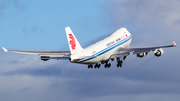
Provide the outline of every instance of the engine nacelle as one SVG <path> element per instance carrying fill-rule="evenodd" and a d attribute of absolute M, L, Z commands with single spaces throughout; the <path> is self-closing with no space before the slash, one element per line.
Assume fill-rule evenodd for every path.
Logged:
<path fill-rule="evenodd" d="M 50 58 L 51 57 L 45 56 L 41 56 L 41 60 L 46 61 L 48 61 Z"/>
<path fill-rule="evenodd" d="M 143 57 L 147 55 L 147 53 L 138 53 L 137 56 L 138 57 L 142 58 Z"/>
<path fill-rule="evenodd" d="M 73 59 L 69 58 L 69 61 L 72 62 L 72 60 Z"/>
<path fill-rule="evenodd" d="M 154 50 L 154 52 L 155 56 L 159 57 L 159 56 L 163 55 L 164 52 L 162 48 Z"/>

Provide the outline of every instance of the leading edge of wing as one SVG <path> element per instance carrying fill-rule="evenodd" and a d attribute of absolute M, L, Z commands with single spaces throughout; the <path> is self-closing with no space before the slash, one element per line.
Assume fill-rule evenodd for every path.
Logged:
<path fill-rule="evenodd" d="M 10 50 L 5 49 L 7 48 L 2 47 L 2 49 L 6 52 L 12 52 L 16 53 L 29 54 L 38 55 L 42 56 L 40 55 L 44 56 L 49 55 L 47 56 L 52 55 L 64 55 L 65 56 L 70 55 L 70 51 L 24 51 Z"/>
<path fill-rule="evenodd" d="M 123 51 L 136 53 L 141 52 L 139 53 L 143 52 L 154 51 L 156 49 L 163 48 L 176 47 L 176 45 L 175 41 L 173 41 L 173 45 L 169 45 L 163 46 L 154 47 L 140 48 L 121 48 L 117 51 Z"/>

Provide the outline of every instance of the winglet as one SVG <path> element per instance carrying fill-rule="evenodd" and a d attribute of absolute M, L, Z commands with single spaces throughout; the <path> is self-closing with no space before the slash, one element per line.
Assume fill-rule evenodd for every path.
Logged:
<path fill-rule="evenodd" d="M 2 47 L 5 52 L 9 52 L 8 51 L 6 48 Z"/>
<path fill-rule="evenodd" d="M 173 45 L 176 46 L 176 42 L 174 41 L 173 40 Z"/>

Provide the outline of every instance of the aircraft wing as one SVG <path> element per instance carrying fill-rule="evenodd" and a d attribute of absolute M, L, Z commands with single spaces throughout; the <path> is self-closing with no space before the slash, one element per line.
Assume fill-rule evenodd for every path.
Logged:
<path fill-rule="evenodd" d="M 131 53 L 136 54 L 143 53 L 147 53 L 151 51 L 155 51 L 157 49 L 164 48 L 175 47 L 176 45 L 175 41 L 174 40 L 173 45 L 169 45 L 163 46 L 154 47 L 140 48 L 120 48 L 109 58 L 114 58 L 127 56 Z"/>
<path fill-rule="evenodd" d="M 69 59 L 70 55 L 70 51 L 21 51 L 11 50 L 7 50 L 7 49 L 3 47 L 3 50 L 6 52 L 11 52 L 18 53 L 27 54 L 38 55 L 42 58 L 41 59 L 45 61 L 45 60 L 54 59 Z"/>

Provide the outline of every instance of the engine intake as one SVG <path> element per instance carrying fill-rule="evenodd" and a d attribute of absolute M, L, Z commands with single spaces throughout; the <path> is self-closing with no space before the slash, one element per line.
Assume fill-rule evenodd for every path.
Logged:
<path fill-rule="evenodd" d="M 72 60 L 70 57 L 69 59 L 70 63 Z"/>
<path fill-rule="evenodd" d="M 155 56 L 160 57 L 158 56 L 162 56 L 164 52 L 162 48 L 154 50 L 154 52 Z"/>
<path fill-rule="evenodd" d="M 138 57 L 142 58 L 143 57 L 147 55 L 147 53 L 138 53 L 137 56 Z"/>

